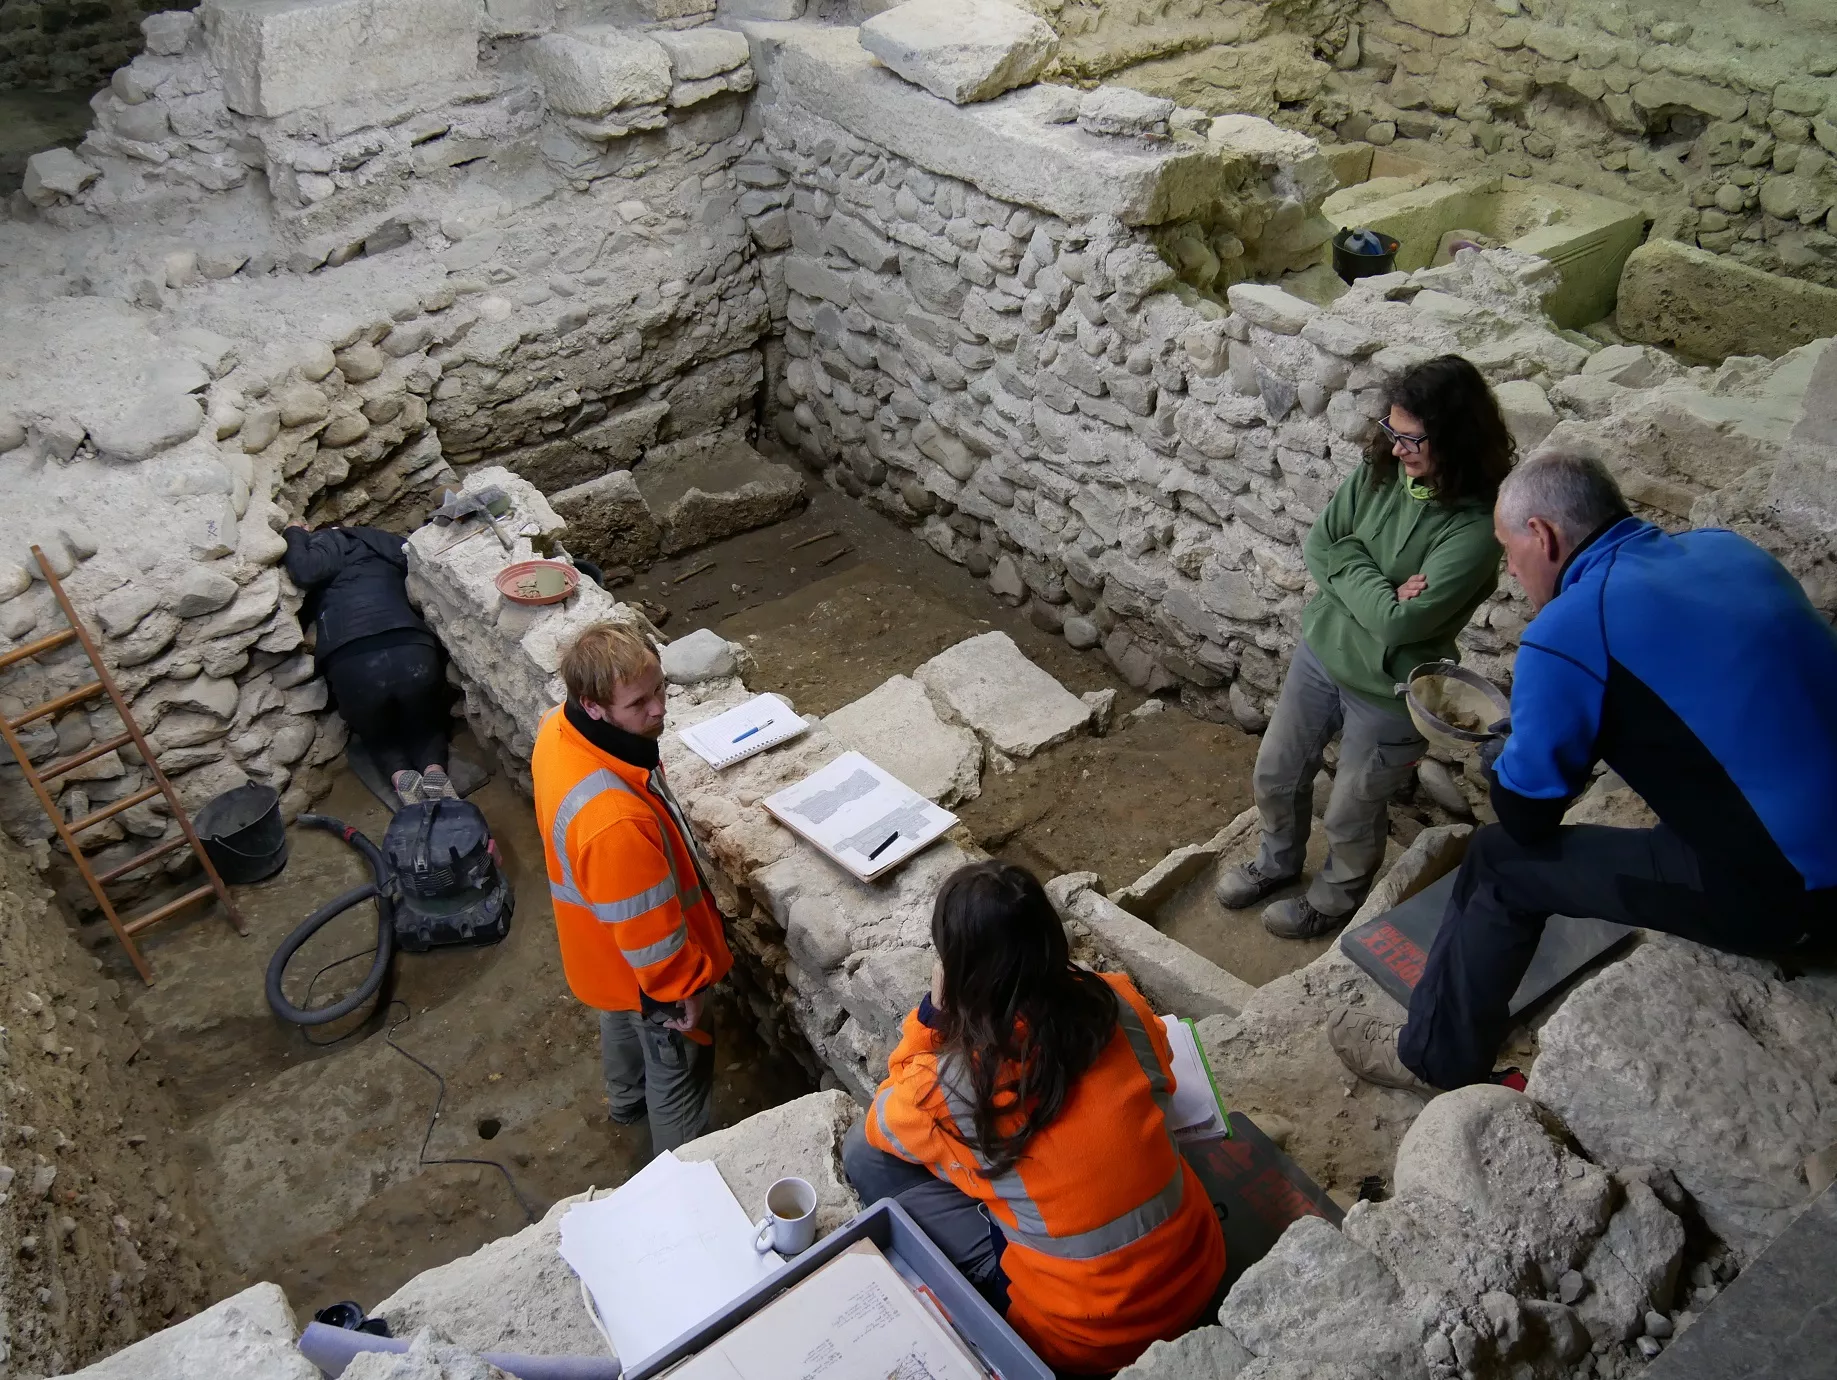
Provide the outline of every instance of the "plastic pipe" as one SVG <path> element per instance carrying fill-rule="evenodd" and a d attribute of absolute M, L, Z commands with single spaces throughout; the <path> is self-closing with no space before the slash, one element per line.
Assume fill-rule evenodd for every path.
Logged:
<path fill-rule="evenodd" d="M 298 1350 L 326 1376 L 338 1377 L 360 1352 L 381 1351 L 400 1354 L 409 1350 L 409 1340 L 381 1337 L 310 1322 L 297 1342 Z M 481 1356 L 487 1363 L 522 1380 L 618 1380 L 623 1371 L 617 1358 L 608 1357 L 539 1356 L 487 1352 Z"/>

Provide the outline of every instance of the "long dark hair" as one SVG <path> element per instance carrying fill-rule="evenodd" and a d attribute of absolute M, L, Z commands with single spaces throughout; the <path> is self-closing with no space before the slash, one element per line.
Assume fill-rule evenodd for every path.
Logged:
<path fill-rule="evenodd" d="M 1490 506 L 1516 457 L 1517 447 L 1489 385 L 1476 367 L 1462 356 L 1451 354 L 1436 357 L 1411 370 L 1391 389 L 1388 402 L 1419 419 L 1434 456 L 1436 500 L 1450 506 L 1465 502 L 1480 502 Z M 1374 489 L 1395 480 L 1399 466 L 1388 437 L 1379 429 L 1366 453 Z"/>
<path fill-rule="evenodd" d="M 1038 880 L 1024 867 L 993 860 L 964 865 L 944 881 L 934 907 L 930 934 L 944 970 L 940 1073 L 954 1081 L 945 1094 L 959 1107 L 967 1100 L 970 1125 L 957 1114 L 958 1131 L 994 1175 L 1011 1170 L 1031 1138 L 1057 1117 L 1074 1083 L 1095 1061 L 1111 1039 L 1117 1023 L 1117 998 L 1104 979 L 1072 963 L 1064 928 Z M 1025 1116 L 1012 1134 L 1000 1134 L 997 1119 L 1019 1108 Z"/>

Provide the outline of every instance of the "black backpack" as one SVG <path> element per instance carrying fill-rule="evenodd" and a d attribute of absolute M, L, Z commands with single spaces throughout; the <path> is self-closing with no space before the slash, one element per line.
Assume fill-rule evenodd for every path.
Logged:
<path fill-rule="evenodd" d="M 507 935 L 514 907 L 513 889 L 501 871 L 485 817 L 477 807 L 464 800 L 443 798 L 404 807 L 390 820 L 381 848 L 389 867 L 396 945 L 412 953 L 435 948 L 496 943 Z"/>

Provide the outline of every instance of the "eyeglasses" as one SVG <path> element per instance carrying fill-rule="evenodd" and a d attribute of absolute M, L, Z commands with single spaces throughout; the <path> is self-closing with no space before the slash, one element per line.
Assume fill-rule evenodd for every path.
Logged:
<path fill-rule="evenodd" d="M 1426 435 L 1415 435 L 1398 432 L 1384 420 L 1379 419 L 1377 424 L 1392 442 L 1393 448 L 1398 454 L 1412 455 L 1420 452 L 1427 439 Z"/>

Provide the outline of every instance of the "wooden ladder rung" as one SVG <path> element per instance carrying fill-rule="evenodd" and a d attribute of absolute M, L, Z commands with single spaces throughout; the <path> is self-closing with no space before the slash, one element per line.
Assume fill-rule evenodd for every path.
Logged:
<path fill-rule="evenodd" d="M 162 793 L 160 784 L 155 784 L 114 802 L 67 825 L 68 832 L 75 835 L 135 805 Z"/>
<path fill-rule="evenodd" d="M 123 922 L 123 929 L 126 934 L 133 935 L 168 917 L 191 903 L 215 895 L 215 887 L 208 881 L 202 885 L 148 912 Z"/>
<path fill-rule="evenodd" d="M 188 841 L 182 833 L 159 844 L 131 859 L 96 876 L 96 883 L 103 885 L 139 868 L 151 861 L 186 845 Z"/>
<path fill-rule="evenodd" d="M 0 656 L 0 669 L 47 652 L 76 639 L 77 635 L 75 628 L 67 626 L 60 631 L 14 649 Z"/>
<path fill-rule="evenodd" d="M 48 781 L 100 757 L 111 751 L 132 741 L 132 735 L 126 731 L 71 757 L 54 762 L 37 772 L 41 780 Z"/>
<path fill-rule="evenodd" d="M 15 731 L 40 719 L 82 702 L 105 690 L 103 681 L 98 680 L 77 689 L 40 704 L 18 718 L 9 721 L 9 727 Z"/>

